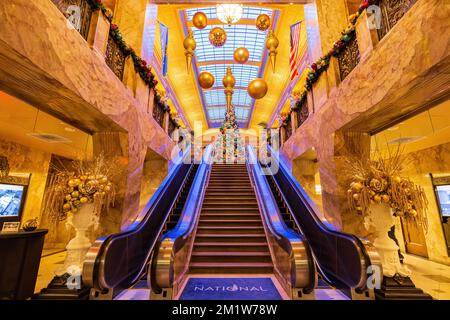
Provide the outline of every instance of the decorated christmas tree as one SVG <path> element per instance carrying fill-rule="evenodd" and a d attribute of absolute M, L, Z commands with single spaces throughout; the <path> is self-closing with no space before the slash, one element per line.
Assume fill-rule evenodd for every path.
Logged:
<path fill-rule="evenodd" d="M 233 106 L 231 106 L 229 110 L 225 115 L 224 122 L 220 128 L 220 132 L 216 140 L 215 145 L 215 162 L 237 163 L 245 163 L 245 150 L 243 141 L 240 133 Z"/>

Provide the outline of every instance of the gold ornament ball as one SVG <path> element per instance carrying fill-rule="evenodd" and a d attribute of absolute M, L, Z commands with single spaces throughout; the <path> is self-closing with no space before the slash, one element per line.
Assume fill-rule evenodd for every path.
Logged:
<path fill-rule="evenodd" d="M 352 188 L 356 191 L 361 191 L 363 187 L 363 185 L 362 184 L 358 182 L 354 182 L 353 184 L 352 182 Z"/>
<path fill-rule="evenodd" d="M 77 191 L 75 191 L 71 193 L 72 198 L 78 198 L 79 196 L 79 192 Z"/>
<path fill-rule="evenodd" d="M 110 192 L 111 191 L 111 187 L 109 186 L 105 186 L 104 189 L 105 192 Z"/>
<path fill-rule="evenodd" d="M 81 197 L 79 201 L 81 201 L 79 202 L 83 204 L 88 202 L 88 198 L 86 197 Z"/>
<path fill-rule="evenodd" d="M 70 194 L 65 196 L 65 200 L 70 201 L 72 198 Z"/>
<path fill-rule="evenodd" d="M 259 99 L 263 98 L 266 94 L 268 90 L 268 88 L 267 84 L 263 79 L 257 78 L 249 83 L 248 88 L 247 90 L 250 96 L 254 99 Z"/>
<path fill-rule="evenodd" d="M 202 12 L 197 12 L 193 17 L 192 21 L 194 26 L 199 29 L 204 29 L 207 25 L 208 22 L 206 14 L 205 14 Z"/>
<path fill-rule="evenodd" d="M 354 193 L 353 196 L 354 200 L 359 200 L 360 196 L 360 194 L 358 193 Z"/>
<path fill-rule="evenodd" d="M 374 198 L 374 200 L 376 203 L 380 203 L 381 201 L 382 200 L 380 195 L 375 195 Z"/>
<path fill-rule="evenodd" d="M 209 40 L 211 44 L 215 47 L 222 47 L 225 43 L 227 39 L 227 35 L 224 29 L 223 29 L 219 27 L 212 28 L 209 34 Z"/>
<path fill-rule="evenodd" d="M 237 48 L 234 52 L 234 60 L 238 63 L 239 63 L 243 64 L 247 62 L 249 58 L 249 53 L 248 49 L 244 47 L 239 47 L 241 48 Z"/>
<path fill-rule="evenodd" d="M 200 85 L 203 89 L 207 89 L 211 88 L 214 84 L 215 83 L 215 79 L 213 75 L 211 73 L 207 72 L 203 72 L 198 76 L 198 80 Z"/>
<path fill-rule="evenodd" d="M 76 183 L 75 179 L 71 179 L 68 181 L 68 185 L 71 187 L 73 187 L 77 186 L 77 181 Z"/>
<path fill-rule="evenodd" d="M 385 195 L 380 196 L 382 197 L 382 201 L 385 203 L 389 203 L 390 199 L 389 195 L 383 194 Z"/>
<path fill-rule="evenodd" d="M 63 206 L 63 210 L 66 211 L 67 211 L 71 209 L 71 205 L 67 203 L 66 202 Z"/>
<path fill-rule="evenodd" d="M 270 26 L 270 17 L 266 14 L 261 14 L 257 17 L 256 22 L 256 26 L 258 30 L 262 31 L 266 31 Z"/>

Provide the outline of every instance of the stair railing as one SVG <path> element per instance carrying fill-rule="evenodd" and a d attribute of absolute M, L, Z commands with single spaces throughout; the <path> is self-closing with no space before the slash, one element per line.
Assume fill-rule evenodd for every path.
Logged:
<path fill-rule="evenodd" d="M 162 235 L 154 251 L 147 279 L 150 290 L 150 299 L 161 300 L 170 300 L 177 296 L 181 287 L 187 278 L 190 260 L 203 201 L 208 183 L 211 170 L 213 145 L 208 145 L 205 149 L 203 157 L 196 174 L 190 191 L 178 222 L 175 228 Z"/>
<path fill-rule="evenodd" d="M 314 289 L 317 283 L 317 275 L 313 259 L 309 245 L 305 238 L 300 234 L 288 228 L 284 222 L 272 194 L 269 186 L 259 163 L 256 157 L 253 147 L 249 145 L 247 148 L 247 166 L 251 182 L 256 194 L 258 204 L 262 217 L 264 227 L 274 265 L 274 273 L 284 289 L 292 299 L 315 299 Z"/>
<path fill-rule="evenodd" d="M 112 299 L 118 290 L 126 289 L 138 281 L 144 272 L 161 232 L 184 183 L 192 166 L 188 159 L 191 155 L 191 145 L 174 160 L 174 165 L 146 206 L 131 225 L 121 232 L 97 239 L 88 251 L 83 266 L 82 278 L 83 284 L 92 288 L 91 299 Z"/>
<path fill-rule="evenodd" d="M 354 235 L 334 230 L 318 218 L 319 214 L 318 209 L 301 186 L 289 172 L 283 161 L 278 158 L 272 148 L 268 146 L 272 163 L 279 170 L 272 175 L 278 187 L 289 205 L 293 217 L 302 234 L 308 239 L 318 269 L 323 278 L 345 293 L 355 299 L 374 299 L 374 290 L 368 287 L 369 277 L 378 267 L 382 275 L 382 268 L 379 256 L 373 245 L 367 240 Z"/>

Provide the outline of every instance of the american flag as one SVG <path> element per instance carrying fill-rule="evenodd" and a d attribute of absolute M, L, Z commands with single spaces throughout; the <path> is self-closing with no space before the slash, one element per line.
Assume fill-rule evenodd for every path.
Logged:
<path fill-rule="evenodd" d="M 290 26 L 290 80 L 293 80 L 298 74 L 298 51 L 300 38 L 301 22 L 303 21 L 301 21 Z"/>

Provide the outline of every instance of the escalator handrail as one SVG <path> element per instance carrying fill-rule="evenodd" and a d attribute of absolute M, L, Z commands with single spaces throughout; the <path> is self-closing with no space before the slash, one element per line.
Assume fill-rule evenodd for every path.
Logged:
<path fill-rule="evenodd" d="M 364 273 L 366 267 L 371 265 L 371 259 L 360 239 L 355 235 L 331 229 L 318 218 L 318 209 L 304 190 L 299 184 L 297 180 L 292 178 L 285 164 L 281 159 L 274 156 L 276 154 L 271 146 L 267 146 L 269 151 L 271 152 L 271 159 L 277 161 L 279 168 L 290 184 L 307 209 L 319 228 L 324 232 L 330 234 L 340 237 L 344 237 L 353 242 L 358 252 L 362 256 L 360 260 L 362 273 L 358 284 L 354 289 L 363 290 L 366 288 L 366 283 Z M 293 215 L 298 227 L 299 227 L 301 231 L 301 227 L 294 215 Z M 316 261 L 320 269 L 320 261 Z"/>
<path fill-rule="evenodd" d="M 261 169 L 258 165 L 257 159 L 252 146 L 248 145 L 247 148 L 247 152 L 248 158 L 247 165 L 251 174 L 253 184 L 256 185 L 255 192 L 258 198 L 262 198 L 267 201 L 260 201 L 260 203 L 263 207 L 263 213 L 262 215 L 270 231 L 278 240 L 284 237 L 294 241 L 298 236 L 286 226 L 277 207 L 274 203 L 275 201 L 272 194 L 268 188 L 267 182 L 262 180 L 263 174 Z"/>
<path fill-rule="evenodd" d="M 195 226 L 195 223 L 201 210 L 203 199 L 206 191 L 207 183 L 211 167 L 211 163 L 212 145 L 208 145 L 205 149 L 203 157 L 195 177 L 190 191 L 183 209 L 179 220 L 174 228 L 166 233 L 162 237 L 162 241 L 167 238 L 176 239 L 181 237 L 186 238 L 191 234 Z"/>
<path fill-rule="evenodd" d="M 206 147 L 200 164 L 181 212 L 180 217 L 175 227 L 160 236 L 158 243 L 154 248 L 153 257 L 150 265 L 148 277 L 148 286 L 153 293 L 159 294 L 167 287 L 172 288 L 178 275 L 175 275 L 176 264 L 181 264 L 186 268 L 189 264 L 189 257 L 183 261 L 176 257 L 177 252 L 184 248 L 189 237 L 194 230 L 199 218 L 211 170 L 211 162 L 213 149 L 213 145 L 211 144 Z M 182 271 L 181 275 L 185 274 Z"/>
<path fill-rule="evenodd" d="M 308 268 L 308 285 L 303 288 L 304 293 L 309 293 L 314 290 L 316 283 L 316 272 L 311 249 L 307 240 L 304 235 L 297 233 L 286 225 L 282 217 L 271 190 L 265 177 L 259 161 L 257 159 L 253 146 L 249 145 L 247 147 L 247 165 L 249 168 L 252 184 L 254 184 L 255 193 L 261 206 L 263 217 L 272 234 L 279 240 L 283 238 L 287 240 L 291 245 L 296 242 L 298 243 L 302 243 L 305 249 Z M 295 256 L 293 252 L 289 252 L 290 255 Z M 292 251 L 292 247 L 289 249 Z"/>
<path fill-rule="evenodd" d="M 169 187 L 173 179 L 177 175 L 179 171 L 186 162 L 187 157 L 191 157 L 191 146 L 189 145 L 186 149 L 173 160 L 174 165 L 170 170 L 168 174 L 134 222 L 122 231 L 103 237 L 97 239 L 89 250 L 84 261 L 82 274 L 83 280 L 83 284 L 102 292 L 111 288 L 106 283 L 104 279 L 104 271 L 105 257 L 111 242 L 115 239 L 122 238 L 134 233 L 138 233 L 148 221 L 151 217 L 159 201 L 165 201 L 162 198 L 165 192 Z M 149 253 L 152 251 L 157 239 L 148 239 L 151 243 Z M 140 274 L 145 267 L 146 262 L 143 262 Z M 188 172 L 182 181 L 184 183 L 188 175 Z M 167 220 L 168 211 L 164 220 Z M 147 259 L 150 258 L 148 254 Z M 165 225 L 163 224 L 161 228 Z"/>

